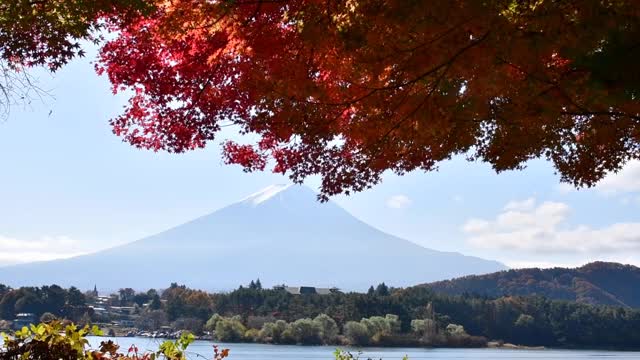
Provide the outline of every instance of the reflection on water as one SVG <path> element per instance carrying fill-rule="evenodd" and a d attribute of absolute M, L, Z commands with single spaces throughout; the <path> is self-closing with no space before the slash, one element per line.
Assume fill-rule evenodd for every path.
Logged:
<path fill-rule="evenodd" d="M 602 358 L 611 359 L 640 359 L 640 352 L 595 351 L 589 350 L 513 350 L 491 349 L 431 349 L 409 348 L 363 348 L 361 359 L 371 358 L 380 359 L 402 359 L 403 355 L 408 355 L 410 359 L 431 359 L 435 360 L 448 359 L 550 359 L 577 360 Z M 256 359 L 267 360 L 298 359 L 324 359 L 329 360 L 333 358 L 334 346 L 301 346 L 250 344 L 228 344 L 220 343 L 220 347 L 231 349 L 229 360 L 252 360 Z M 141 350 L 156 350 L 162 340 L 145 338 L 112 338 L 125 352 L 133 343 Z M 197 341 L 189 347 L 192 359 L 203 358 L 210 359 L 213 353 L 212 348 L 214 342 L 204 341 Z M 96 346 L 106 338 L 90 338 L 92 345 Z"/>

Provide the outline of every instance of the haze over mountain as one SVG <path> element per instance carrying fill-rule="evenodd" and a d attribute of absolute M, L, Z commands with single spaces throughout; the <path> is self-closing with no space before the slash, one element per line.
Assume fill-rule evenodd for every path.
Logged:
<path fill-rule="evenodd" d="M 602 262 L 594 262 L 575 269 L 562 268 L 542 269 L 535 268 L 511 270 L 476 276 L 470 276 L 423 285 L 431 288 L 435 291 L 452 295 L 459 295 L 467 293 L 496 297 L 506 295 L 541 295 L 552 299 L 576 301 L 583 303 L 635 307 L 640 309 L 640 268 L 630 265 Z"/>
<path fill-rule="evenodd" d="M 471 274 L 481 274 L 506 269 L 501 263 L 449 252 L 441 252 L 428 249 L 406 240 L 385 233 L 359 220 L 333 202 L 319 203 L 314 192 L 305 186 L 274 185 L 241 201 L 209 214 L 155 235 L 124 245 L 91 254 L 63 260 L 24 264 L 0 268 L 0 282 L 15 286 L 52 284 L 90 289 L 97 283 L 99 289 L 114 290 L 124 287 L 139 289 L 163 288 L 174 282 L 209 290 L 229 290 L 259 277 L 264 286 L 279 284 L 316 286 L 321 287 L 335 286 L 347 290 L 364 290 L 372 284 L 383 282 L 393 286 L 407 286 Z"/>

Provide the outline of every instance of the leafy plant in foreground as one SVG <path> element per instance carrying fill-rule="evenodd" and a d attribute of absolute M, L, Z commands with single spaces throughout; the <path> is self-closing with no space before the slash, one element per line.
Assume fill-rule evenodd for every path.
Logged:
<path fill-rule="evenodd" d="M 126 353 L 119 352 L 119 346 L 110 340 L 101 342 L 97 350 L 90 348 L 87 336 L 92 335 L 100 336 L 104 333 L 96 326 L 90 326 L 79 327 L 72 323 L 68 324 L 55 320 L 50 322 L 24 327 L 11 336 L 3 333 L 4 346 L 0 351 L 0 360 L 57 360 L 61 359 L 76 360 L 154 360 L 158 359 L 177 360 L 187 360 L 187 348 L 196 339 L 192 333 L 184 332 L 177 341 L 164 341 L 155 352 L 148 351 L 140 352 L 135 345 L 130 346 Z M 220 349 L 214 345 L 213 360 L 221 360 L 229 356 L 229 349 Z"/>

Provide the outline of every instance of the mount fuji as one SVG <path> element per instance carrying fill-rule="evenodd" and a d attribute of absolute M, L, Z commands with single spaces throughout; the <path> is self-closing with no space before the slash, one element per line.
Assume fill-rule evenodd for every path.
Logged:
<path fill-rule="evenodd" d="M 371 285 L 383 282 L 392 286 L 407 286 L 468 275 L 489 273 L 506 269 L 503 264 L 457 253 L 435 251 L 383 232 L 361 221 L 333 202 L 318 203 L 315 192 L 305 186 L 275 185 L 222 209 L 149 237 L 127 244 L 98 252 L 69 259 L 23 264 L 0 268 L 0 283 L 16 286 L 54 284 L 90 289 L 96 284 L 102 289 L 114 290 L 125 287 L 141 290 L 152 288 L 165 288 L 172 282 L 206 290 L 229 290 L 258 277 L 265 286 L 280 284 L 295 286 L 337 287 L 345 290 L 363 291 Z"/>

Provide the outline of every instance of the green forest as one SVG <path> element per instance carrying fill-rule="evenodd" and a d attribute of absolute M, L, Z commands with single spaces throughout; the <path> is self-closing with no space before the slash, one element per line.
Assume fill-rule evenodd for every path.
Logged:
<path fill-rule="evenodd" d="M 537 268 L 523 269 L 515 269 L 482 275 L 474 275 L 422 285 L 441 293 L 452 295 L 460 295 L 467 293 L 497 297 L 505 294 L 526 296 L 538 294 L 552 299 L 573 301 L 597 305 L 608 305 L 639 308 L 640 304 L 640 267 L 607 262 L 594 262 L 575 269 L 561 268 L 541 269 Z"/>
<path fill-rule="evenodd" d="M 640 310 L 618 306 L 598 306 L 568 301 L 552 300 L 539 296 L 505 296 L 493 298 L 473 295 L 444 295 L 424 287 L 397 289 L 381 284 L 365 293 L 344 293 L 293 295 L 281 289 L 263 289 L 259 280 L 227 293 L 210 293 L 175 284 L 162 291 L 137 292 L 131 289 L 123 289 L 108 297 L 102 306 L 110 311 L 98 311 L 96 294 L 92 292 L 82 293 L 76 288 L 64 289 L 57 286 L 27 287 L 15 289 L 0 285 L 0 315 L 6 328 L 18 313 L 32 313 L 43 321 L 58 318 L 71 320 L 80 324 L 96 324 L 102 327 L 125 323 L 136 331 L 187 330 L 204 337 L 211 336 L 216 340 L 227 342 L 259 342 L 283 344 L 341 344 L 348 345 L 481 347 L 492 341 L 530 346 L 597 348 L 635 348 L 640 344 Z"/>

